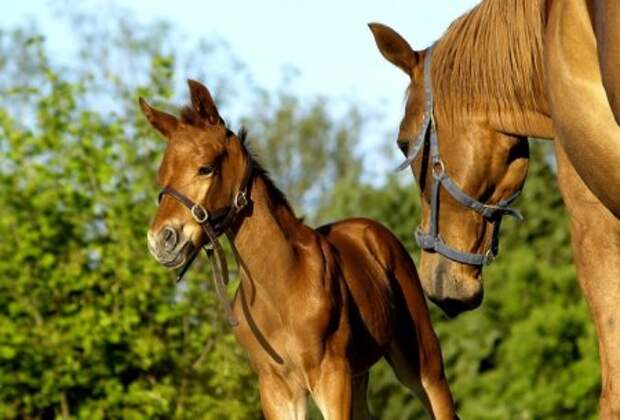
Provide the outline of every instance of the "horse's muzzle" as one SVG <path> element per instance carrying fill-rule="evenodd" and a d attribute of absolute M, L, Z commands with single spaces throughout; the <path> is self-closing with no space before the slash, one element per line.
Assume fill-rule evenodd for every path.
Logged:
<path fill-rule="evenodd" d="M 195 248 L 190 238 L 185 238 L 182 233 L 170 226 L 166 226 L 154 235 L 149 231 L 147 235 L 147 242 L 149 251 L 157 261 L 168 268 L 173 269 L 178 268 L 184 265 L 192 255 Z"/>
<path fill-rule="evenodd" d="M 424 256 L 420 269 L 421 281 L 426 296 L 441 309 L 450 318 L 454 317 L 463 312 L 475 309 L 481 304 L 483 297 L 483 288 L 480 269 L 475 274 L 464 271 L 462 265 L 435 254 L 431 256 Z"/>

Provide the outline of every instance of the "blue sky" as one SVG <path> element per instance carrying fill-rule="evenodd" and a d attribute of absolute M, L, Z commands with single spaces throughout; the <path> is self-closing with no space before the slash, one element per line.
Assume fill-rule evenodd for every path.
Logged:
<path fill-rule="evenodd" d="M 235 55 L 245 63 L 257 84 L 268 89 L 275 89 L 282 79 L 284 69 L 293 67 L 299 72 L 292 88 L 302 96 L 325 96 L 335 101 L 354 101 L 365 107 L 379 111 L 382 115 L 381 122 L 363 142 L 373 145 L 395 132 L 402 114 L 402 101 L 408 78 L 379 55 L 366 24 L 373 21 L 384 23 L 394 28 L 406 38 L 414 48 L 420 49 L 432 44 L 453 20 L 477 4 L 479 0 L 433 0 L 429 1 L 407 0 L 320 0 L 308 1 L 266 0 L 254 1 L 228 0 L 220 1 L 176 0 L 137 0 L 116 3 L 133 11 L 141 20 L 166 19 L 192 40 L 215 35 L 227 41 Z M 51 46 L 60 50 L 69 42 L 64 22 L 54 18 L 48 3 L 42 0 L 22 0 L 13 2 L 0 13 L 0 28 L 14 25 L 33 19 L 45 33 Z M 94 11 L 103 2 L 94 0 L 80 1 L 80 8 L 85 5 Z M 73 3 L 64 1 L 64 8 Z M 382 133 L 382 138 L 377 138 L 378 133 Z"/>

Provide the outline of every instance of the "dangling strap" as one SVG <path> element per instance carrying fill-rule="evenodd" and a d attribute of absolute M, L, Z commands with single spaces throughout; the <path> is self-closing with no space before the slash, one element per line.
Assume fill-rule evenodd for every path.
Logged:
<path fill-rule="evenodd" d="M 204 249 L 210 261 L 214 278 L 214 284 L 217 297 L 224 309 L 228 322 L 233 328 L 239 324 L 233 312 L 231 304 L 227 298 L 226 293 L 226 285 L 228 284 L 229 278 L 228 269 L 224 252 L 218 239 L 209 225 L 203 225 L 203 229 L 207 235 L 212 246 L 212 249 Z"/>

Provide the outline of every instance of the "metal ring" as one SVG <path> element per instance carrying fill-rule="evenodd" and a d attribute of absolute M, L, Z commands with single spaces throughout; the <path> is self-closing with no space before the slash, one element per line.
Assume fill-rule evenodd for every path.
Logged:
<path fill-rule="evenodd" d="M 240 210 L 248 204 L 247 195 L 245 191 L 239 191 L 235 196 L 233 204 L 238 212 Z"/>
<path fill-rule="evenodd" d="M 190 212 L 192 216 L 192 217 L 197 223 L 201 224 L 207 221 L 208 219 L 208 212 L 200 204 L 196 203 L 190 208 Z M 196 213 L 196 210 L 198 210 L 202 213 L 202 217 Z"/>
<path fill-rule="evenodd" d="M 432 162 L 432 172 L 434 177 L 437 178 L 441 178 L 445 173 L 445 168 L 444 164 L 442 160 L 439 160 Z"/>

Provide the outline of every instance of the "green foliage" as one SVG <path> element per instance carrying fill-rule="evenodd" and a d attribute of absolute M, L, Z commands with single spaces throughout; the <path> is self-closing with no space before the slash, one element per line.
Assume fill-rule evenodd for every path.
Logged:
<path fill-rule="evenodd" d="M 258 396 L 253 390 L 255 379 L 222 318 L 216 302 L 201 275 L 190 275 L 185 284 L 177 288 L 170 275 L 157 265 L 145 250 L 146 229 L 154 207 L 154 174 L 162 146 L 136 112 L 108 113 L 90 109 L 91 94 L 97 89 L 96 78 L 78 77 L 77 81 L 47 62 L 41 38 L 18 33 L 2 39 L 25 56 L 31 52 L 41 65 L 28 67 L 35 84 L 25 80 L 20 89 L 7 89 L 0 113 L 0 206 L 3 210 L 0 225 L 0 418 L 66 417 L 96 418 L 256 418 L 259 414 Z M 151 79 L 144 84 L 157 90 L 148 94 L 161 98 L 173 90 L 169 59 L 154 53 L 145 72 Z M 135 103 L 136 93 L 124 100 Z"/>
<path fill-rule="evenodd" d="M 354 147 L 362 128 L 361 115 L 355 107 L 350 107 L 343 118 L 336 120 L 329 114 L 328 103 L 322 98 L 310 100 L 308 105 L 302 105 L 299 99 L 282 91 L 273 97 L 264 92 L 260 95 L 254 108 L 258 110 L 255 115 L 248 116 L 243 120 L 249 131 L 252 148 L 256 151 L 266 168 L 273 169 L 274 174 L 278 177 L 278 186 L 284 191 L 295 208 L 313 214 L 327 194 L 332 194 L 333 180 L 357 180 L 361 172 L 361 161 L 356 155 Z"/>
<path fill-rule="evenodd" d="M 217 43 L 203 42 L 192 47 L 180 41 L 166 24 L 139 25 L 129 16 L 114 18 L 78 13 L 71 17 L 77 40 L 81 39 L 78 62 L 64 67 L 50 59 L 43 36 L 31 30 L 0 31 L 0 331 L 0 418 L 202 418 L 253 419 L 261 417 L 255 378 L 230 332 L 208 282 L 208 267 L 199 260 L 181 286 L 146 251 L 145 238 L 157 189 L 153 177 L 164 146 L 137 112 L 136 97 L 143 94 L 159 106 L 182 101 L 172 95 L 185 90 L 183 76 L 205 79 L 195 63 L 216 63 L 222 71 L 207 78 L 225 110 L 242 97 L 234 94 L 246 70 Z M 480 309 L 448 321 L 433 307 L 433 317 L 442 345 L 448 375 L 462 419 L 582 419 L 595 417 L 600 379 L 595 334 L 577 285 L 570 254 L 568 222 L 548 163 L 549 145 L 535 144 L 528 183 L 519 204 L 527 220 L 522 226 L 508 221 L 503 228 L 501 257 L 485 272 L 485 301 Z M 254 112 L 241 119 L 250 129 L 251 143 L 297 209 L 316 225 L 349 216 L 367 216 L 385 223 L 414 251 L 412 231 L 419 218 L 418 193 L 409 174 L 389 176 L 382 185 L 364 183 L 358 146 L 364 115 L 353 106 L 340 118 L 335 118 L 326 99 L 301 100 L 283 89 L 274 95 L 263 92 L 242 101 L 255 101 Z M 397 382 L 386 364 L 381 363 L 371 373 L 370 399 L 375 415 L 385 420 L 425 418 L 420 403 Z"/>

